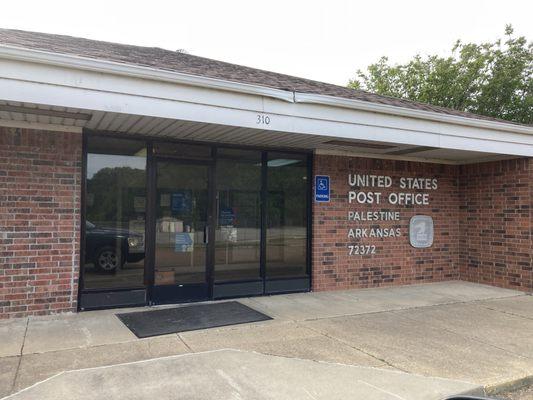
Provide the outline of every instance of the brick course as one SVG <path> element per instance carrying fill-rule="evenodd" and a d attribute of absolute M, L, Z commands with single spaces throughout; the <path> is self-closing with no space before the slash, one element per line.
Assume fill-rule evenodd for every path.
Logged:
<path fill-rule="evenodd" d="M 82 148 L 81 135 L 77 134 L 0 127 L 0 318 L 8 318 L 76 310 L 79 265 L 81 170 L 81 156 Z"/>
<path fill-rule="evenodd" d="M 533 254 L 532 232 L 533 176 L 533 159 L 519 159 L 461 166 L 459 170 L 462 201 L 461 238 L 460 257 L 461 279 L 507 288 L 529 291 L 533 290 L 532 258 Z"/>

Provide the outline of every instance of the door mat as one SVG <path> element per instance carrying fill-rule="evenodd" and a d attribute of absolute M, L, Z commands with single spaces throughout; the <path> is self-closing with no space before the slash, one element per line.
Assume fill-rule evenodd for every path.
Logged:
<path fill-rule="evenodd" d="M 272 318 L 238 302 L 234 301 L 226 302 L 185 306 L 152 311 L 147 311 L 117 314 L 117 316 L 138 338 L 142 338 L 188 331 L 269 320 Z"/>

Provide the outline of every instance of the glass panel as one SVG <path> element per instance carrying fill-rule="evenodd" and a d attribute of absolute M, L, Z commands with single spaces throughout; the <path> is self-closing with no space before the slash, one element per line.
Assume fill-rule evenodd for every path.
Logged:
<path fill-rule="evenodd" d="M 252 151 L 232 149 L 219 149 L 217 153 L 217 161 L 216 176 L 217 210 L 218 220 L 216 224 L 215 275 L 215 282 L 260 279 L 260 210 L 261 188 L 261 153 L 257 151 Z"/>
<path fill-rule="evenodd" d="M 163 143 L 155 142 L 154 145 L 154 154 L 161 156 L 174 157 L 178 158 L 199 159 L 211 159 L 211 146 L 176 143 Z"/>
<path fill-rule="evenodd" d="M 84 289 L 137 287 L 143 285 L 145 248 L 146 158 L 146 148 L 144 142 L 100 137 L 89 137 L 88 142 L 87 167 L 85 258 L 84 267 Z"/>
<path fill-rule="evenodd" d="M 207 221 L 208 199 L 208 166 L 176 163 L 170 162 L 157 162 L 156 225 L 155 274 L 155 285 L 164 285 L 199 283 L 205 283 L 206 279 Z"/>
<path fill-rule="evenodd" d="M 266 274 L 267 278 L 281 278 L 298 277 L 306 275 L 307 230 L 307 203 L 308 199 L 307 190 L 308 181 L 307 170 L 307 156 L 299 155 L 268 152 L 268 158 L 267 169 L 268 173 L 267 177 L 268 193 L 267 197 Z"/>

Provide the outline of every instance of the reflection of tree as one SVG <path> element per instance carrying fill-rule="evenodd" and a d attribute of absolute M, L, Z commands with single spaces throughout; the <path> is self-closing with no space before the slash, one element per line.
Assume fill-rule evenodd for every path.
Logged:
<path fill-rule="evenodd" d="M 219 211 L 226 208 L 232 208 L 236 213 L 236 218 L 237 226 L 241 228 L 258 228 L 260 225 L 260 214 L 261 170 L 260 160 L 247 161 L 227 160 L 222 159 L 217 162 L 217 184 L 219 207 Z"/>
<path fill-rule="evenodd" d="M 268 188 L 267 211 L 268 225 L 272 227 L 289 226 L 306 226 L 307 209 L 307 167 L 304 162 L 284 166 L 274 167 L 268 167 L 267 184 Z M 261 164 L 257 161 L 247 162 L 231 160 L 219 160 L 217 164 L 217 186 L 219 193 L 220 207 L 238 207 L 238 216 L 239 226 L 255 227 L 259 225 L 259 213 L 258 209 L 260 201 L 261 179 Z"/>
<path fill-rule="evenodd" d="M 139 196 L 145 197 L 145 171 L 128 167 L 115 167 L 113 168 L 104 168 L 95 173 L 91 179 L 87 179 L 87 192 L 94 197 L 91 202 L 87 207 L 87 220 L 97 223 L 106 222 L 121 222 L 127 224 L 130 220 L 135 219 L 139 212 L 135 210 L 134 197 Z"/>
<path fill-rule="evenodd" d="M 283 167 L 268 168 L 268 203 L 267 210 L 268 224 L 270 227 L 277 226 L 306 226 L 307 204 L 307 179 L 303 179 L 307 176 L 307 170 L 305 165 L 290 165 Z"/>
<path fill-rule="evenodd" d="M 109 167 L 100 169 L 91 179 L 87 179 L 87 193 L 93 197 L 91 203 L 87 207 L 87 219 L 95 223 L 110 222 L 127 223 L 144 213 L 144 209 L 135 211 L 134 197 L 146 197 L 146 179 L 145 170 L 128 167 Z M 267 209 L 268 227 L 294 226 L 306 226 L 307 209 L 307 169 L 304 162 L 297 164 L 268 168 L 268 192 Z M 217 166 L 217 186 L 220 197 L 220 207 L 238 207 L 237 218 L 241 227 L 259 227 L 260 173 L 261 169 L 257 162 L 244 163 L 240 162 L 220 160 Z M 176 166 L 160 163 L 158 170 L 158 193 L 170 193 L 179 190 L 191 190 L 195 192 L 196 208 L 203 210 L 207 207 L 206 168 Z M 158 209 L 158 217 L 162 217 L 163 210 Z"/>
<path fill-rule="evenodd" d="M 204 165 L 192 165 L 178 164 L 170 162 L 158 162 L 157 167 L 157 200 L 156 216 L 158 219 L 162 217 L 172 217 L 183 221 L 184 225 L 189 225 L 195 230 L 202 230 L 206 223 L 208 203 L 208 168 Z M 185 199 L 184 207 L 172 210 L 172 194 L 182 195 Z M 169 203 L 162 206 L 161 195 L 167 195 L 169 199 Z"/>

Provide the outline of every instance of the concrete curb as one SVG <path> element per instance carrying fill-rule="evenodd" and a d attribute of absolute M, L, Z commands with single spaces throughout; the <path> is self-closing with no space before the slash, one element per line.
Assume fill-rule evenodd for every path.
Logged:
<path fill-rule="evenodd" d="M 486 394 L 485 388 L 481 385 L 479 386 L 465 391 L 459 392 L 453 395 L 452 396 L 485 396 Z M 450 397 L 452 397 L 451 396 L 447 396 Z"/>
<path fill-rule="evenodd" d="M 528 385 L 533 385 L 533 375 L 526 375 L 526 376 L 516 379 L 500 383 L 488 385 L 484 387 L 486 395 L 496 395 L 502 393 L 502 392 L 513 391 L 520 389 Z"/>

